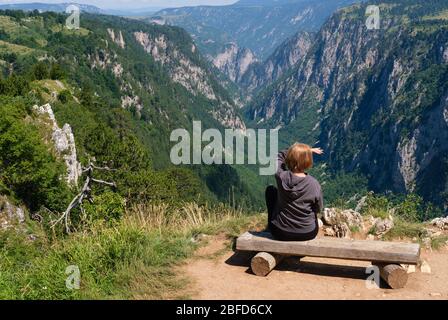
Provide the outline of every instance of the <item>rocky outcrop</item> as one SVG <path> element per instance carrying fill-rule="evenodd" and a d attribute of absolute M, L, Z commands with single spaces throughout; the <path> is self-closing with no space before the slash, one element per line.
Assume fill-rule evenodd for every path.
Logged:
<path fill-rule="evenodd" d="M 448 230 L 448 217 L 444 217 L 442 218 L 436 218 L 431 221 L 431 225 L 435 226 L 436 227 L 441 230 Z"/>
<path fill-rule="evenodd" d="M 231 43 L 227 45 L 224 51 L 216 56 L 212 61 L 212 62 L 217 68 L 228 76 L 231 81 L 238 83 L 249 68 L 253 64 L 257 61 L 256 57 L 250 49 L 244 48 L 239 48 L 236 43 Z"/>
<path fill-rule="evenodd" d="M 137 112 L 141 112 L 141 111 L 143 108 L 140 97 L 138 96 L 130 97 L 132 96 L 124 96 L 122 97 L 121 98 L 121 104 L 122 108 L 127 109 L 131 108 L 135 108 Z"/>
<path fill-rule="evenodd" d="M 324 235 L 329 236 L 343 238 L 351 238 L 353 232 L 366 233 L 372 233 L 368 235 L 368 240 L 372 240 L 376 238 L 380 238 L 392 229 L 394 226 L 393 216 L 386 218 L 375 218 L 371 216 L 363 217 L 359 212 L 350 209 L 344 210 L 333 208 L 325 208 L 322 216 Z"/>
<path fill-rule="evenodd" d="M 363 218 L 360 213 L 353 210 L 341 210 L 334 208 L 325 208 L 323 213 L 324 233 L 326 236 L 330 236 L 342 238 L 351 238 L 352 233 L 351 230 L 356 230 L 361 231 L 364 229 Z"/>
<path fill-rule="evenodd" d="M 175 43 L 169 40 L 165 34 L 161 33 L 151 33 L 140 31 L 133 34 L 136 40 L 151 57 L 162 65 L 173 82 L 178 83 L 195 96 L 203 95 L 206 98 L 211 101 L 214 106 L 208 113 L 223 126 L 238 129 L 245 129 L 245 125 L 243 120 L 238 114 L 237 109 L 233 101 L 227 95 L 222 93 L 226 90 L 219 86 L 219 81 L 212 73 L 205 62 L 193 43 L 188 48 L 179 46 Z"/>
<path fill-rule="evenodd" d="M 5 196 L 0 196 L 0 229 L 7 229 L 15 225 L 25 222 L 25 211 L 23 208 L 13 205 Z"/>
<path fill-rule="evenodd" d="M 350 209 L 348 210 L 341 210 L 334 208 L 324 208 L 323 219 L 324 224 L 329 225 L 335 225 L 345 223 L 350 227 L 356 227 L 362 229 L 363 227 L 363 218 L 360 213 Z"/>
<path fill-rule="evenodd" d="M 66 181 L 73 186 L 77 185 L 79 177 L 81 176 L 82 172 L 81 164 L 77 161 L 77 154 L 74 136 L 71 128 L 69 124 L 65 124 L 61 129 L 58 125 L 52 109 L 51 105 L 47 104 L 42 106 L 33 106 L 34 110 L 39 114 L 44 116 L 49 119 L 52 131 L 52 135 L 51 137 L 57 154 L 64 159 L 67 169 Z"/>
<path fill-rule="evenodd" d="M 394 226 L 394 222 L 392 216 L 388 217 L 390 218 L 381 219 L 381 218 L 376 219 L 374 225 L 373 230 L 375 235 L 378 236 L 382 236 L 391 230 Z"/>
<path fill-rule="evenodd" d="M 304 32 L 300 32 L 295 35 L 283 43 L 263 62 L 255 62 L 250 65 L 248 69 L 238 81 L 239 85 L 250 95 L 251 95 L 268 86 L 277 80 L 289 70 L 304 59 L 311 46 L 314 35 L 312 33 Z"/>
<path fill-rule="evenodd" d="M 169 42 L 164 34 L 158 35 L 154 35 L 141 31 L 139 32 L 134 32 L 134 36 L 137 41 L 155 60 L 166 66 L 172 80 L 180 84 L 193 94 L 196 95 L 200 93 L 211 100 L 217 100 L 217 97 L 211 85 L 210 85 L 207 72 L 192 61 L 177 48 L 173 43 Z"/>
<path fill-rule="evenodd" d="M 107 29 L 107 30 L 110 37 L 113 42 L 117 44 L 120 48 L 124 49 L 126 45 L 121 29 L 117 35 L 114 30 L 110 28 Z"/>

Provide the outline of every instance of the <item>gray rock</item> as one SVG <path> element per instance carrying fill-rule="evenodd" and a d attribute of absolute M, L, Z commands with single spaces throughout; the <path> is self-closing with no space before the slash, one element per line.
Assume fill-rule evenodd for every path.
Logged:
<path fill-rule="evenodd" d="M 431 221 L 431 224 L 442 230 L 448 230 L 448 217 L 443 217 L 445 218 L 436 218 Z"/>
<path fill-rule="evenodd" d="M 25 211 L 21 208 L 12 204 L 6 197 L 0 197 L 0 228 L 3 229 L 9 228 L 11 226 L 17 224 L 21 224 L 25 222 Z"/>
<path fill-rule="evenodd" d="M 65 124 L 62 129 L 58 125 L 55 118 L 51 105 L 47 104 L 43 106 L 34 106 L 34 108 L 38 114 L 46 116 L 49 118 L 52 124 L 52 139 L 57 153 L 64 159 L 67 169 L 67 174 L 66 179 L 68 184 L 77 186 L 78 180 L 82 173 L 81 165 L 77 159 L 77 151 L 74 136 L 71 128 L 69 124 Z"/>
<path fill-rule="evenodd" d="M 384 235 L 394 227 L 394 223 L 392 219 L 391 218 L 387 218 L 385 219 L 377 219 L 374 225 L 375 233 L 375 235 L 380 236 Z"/>
<path fill-rule="evenodd" d="M 323 216 L 323 222 L 327 225 L 333 226 L 343 224 L 341 223 L 346 223 L 349 228 L 353 227 L 357 227 L 363 230 L 363 219 L 360 213 L 353 210 L 341 210 L 334 208 L 325 208 Z"/>
<path fill-rule="evenodd" d="M 361 212 L 361 210 L 365 207 L 367 203 L 366 204 L 367 200 L 367 196 L 365 196 L 361 198 L 358 203 L 355 209 L 356 212 Z"/>
<path fill-rule="evenodd" d="M 322 220 L 321 220 L 319 217 L 318 222 L 319 229 L 321 229 L 323 226 L 324 225 Z"/>

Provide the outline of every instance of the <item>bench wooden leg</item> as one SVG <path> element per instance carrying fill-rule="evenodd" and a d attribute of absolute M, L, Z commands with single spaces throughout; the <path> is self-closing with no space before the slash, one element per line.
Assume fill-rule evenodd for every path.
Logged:
<path fill-rule="evenodd" d="M 404 288 L 407 282 L 408 278 L 408 273 L 404 268 L 397 264 L 375 264 L 379 267 L 381 278 L 393 289 L 399 289 Z"/>
<path fill-rule="evenodd" d="M 251 263 L 251 269 L 254 274 L 258 276 L 266 276 L 283 260 L 285 256 L 283 255 L 267 253 L 268 252 L 261 252 L 252 258 Z"/>

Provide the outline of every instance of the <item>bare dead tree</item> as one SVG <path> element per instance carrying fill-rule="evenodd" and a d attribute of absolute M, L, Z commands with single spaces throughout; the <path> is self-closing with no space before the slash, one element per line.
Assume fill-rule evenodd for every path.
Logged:
<path fill-rule="evenodd" d="M 84 215 L 85 213 L 83 206 L 83 202 L 86 200 L 93 204 L 92 190 L 91 186 L 94 183 L 108 186 L 115 189 L 117 187 L 115 182 L 109 182 L 97 179 L 93 177 L 94 170 L 103 171 L 117 171 L 114 169 L 112 169 L 106 166 L 104 167 L 99 167 L 94 164 L 90 159 L 88 166 L 82 169 L 82 174 L 87 176 L 80 192 L 74 198 L 70 203 L 65 211 L 52 225 L 53 229 L 58 223 L 64 223 L 66 232 L 70 234 L 70 214 L 72 210 L 78 207 L 80 208 L 82 214 Z"/>

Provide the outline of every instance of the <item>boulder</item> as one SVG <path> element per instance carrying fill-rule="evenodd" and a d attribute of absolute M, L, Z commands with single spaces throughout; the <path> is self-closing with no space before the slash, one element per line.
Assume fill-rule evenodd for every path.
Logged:
<path fill-rule="evenodd" d="M 325 229 L 324 227 L 324 232 L 325 236 L 335 237 L 336 235 L 336 234 L 333 228 L 331 227 L 326 227 Z"/>
<path fill-rule="evenodd" d="M 334 226 L 324 228 L 324 232 L 325 236 L 329 236 L 334 237 L 351 239 L 351 233 L 350 229 L 346 223 L 340 223 L 342 224 L 332 225 Z"/>
<path fill-rule="evenodd" d="M 365 196 L 361 198 L 357 204 L 357 205 L 355 209 L 356 212 L 361 212 L 361 211 L 367 204 L 367 196 Z"/>
<path fill-rule="evenodd" d="M 6 229 L 13 225 L 21 224 L 25 222 L 25 211 L 21 208 L 12 204 L 6 197 L 0 197 L 0 229 Z"/>
<path fill-rule="evenodd" d="M 394 223 L 392 218 L 390 217 L 391 218 L 381 219 L 377 219 L 374 225 L 375 235 L 380 236 L 384 235 L 394 227 Z"/>
<path fill-rule="evenodd" d="M 343 223 L 333 226 L 334 232 L 335 230 L 336 237 L 341 238 L 351 239 L 351 232 L 349 226 L 346 224 L 348 223 Z"/>
<path fill-rule="evenodd" d="M 323 215 L 323 222 L 327 225 L 331 226 L 338 225 L 345 223 L 349 228 L 356 227 L 363 229 L 363 219 L 360 213 L 350 209 L 348 210 L 341 210 L 334 208 L 325 208 Z"/>
<path fill-rule="evenodd" d="M 442 218 L 436 218 L 431 221 L 431 223 L 434 227 L 435 226 L 441 230 L 448 230 L 448 217 L 444 217 Z"/>

